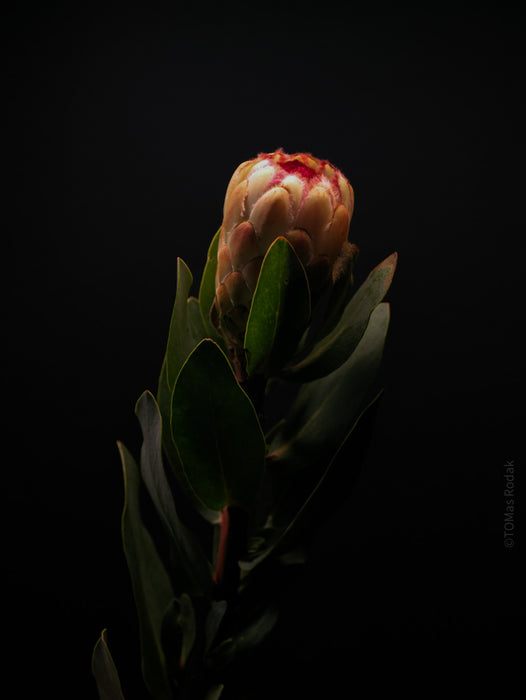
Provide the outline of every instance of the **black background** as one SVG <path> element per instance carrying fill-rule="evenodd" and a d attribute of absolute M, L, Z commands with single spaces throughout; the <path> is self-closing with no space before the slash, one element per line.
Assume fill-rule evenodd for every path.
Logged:
<path fill-rule="evenodd" d="M 400 262 L 391 291 L 392 320 L 383 372 L 384 395 L 377 412 L 370 449 L 355 489 L 320 528 L 307 570 L 285 590 L 283 617 L 265 653 L 265 664 L 246 660 L 247 697 L 292 697 L 317 688 L 321 697 L 350 697 L 358 685 L 426 695 L 436 684 L 486 684 L 489 674 L 507 686 L 522 654 L 516 634 L 524 624 L 524 506 L 518 384 L 523 199 L 519 147 L 523 25 L 518 13 L 507 7 L 428 4 L 424 9 L 315 5 L 175 7 L 152 4 L 140 8 L 83 10 L 57 4 L 11 11 L 5 24 L 7 125 L 4 132 L 7 199 L 3 231 L 5 297 L 2 377 L 5 412 L 3 515 L 4 636 L 12 653 L 3 681 L 15 680 L 21 690 L 12 697 L 96 698 L 89 667 L 92 645 L 106 626 L 127 698 L 140 698 L 135 612 L 120 540 L 122 477 L 115 442 L 119 438 L 137 455 L 141 438 L 132 410 L 143 389 L 156 387 L 174 295 L 176 256 L 184 258 L 198 281 L 209 241 L 220 223 L 224 190 L 237 164 L 267 150 L 307 151 L 340 167 L 354 187 L 357 202 L 349 236 L 362 250 L 356 271 L 358 281 L 395 249 Z M 515 549 L 503 547 L 504 464 L 515 459 Z"/>

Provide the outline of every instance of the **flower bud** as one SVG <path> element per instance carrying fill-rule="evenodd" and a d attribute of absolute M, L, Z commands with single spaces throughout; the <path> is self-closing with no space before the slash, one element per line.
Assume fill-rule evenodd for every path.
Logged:
<path fill-rule="evenodd" d="M 354 195 L 351 185 L 338 169 L 325 160 L 320 160 L 306 153 L 286 154 L 280 149 L 273 153 L 261 153 L 254 159 L 243 163 L 236 169 L 227 188 L 218 248 L 218 262 L 216 276 L 216 295 L 211 311 L 212 323 L 227 339 L 232 346 L 242 346 L 252 298 L 255 290 L 264 256 L 275 239 L 283 235 L 288 239 L 305 268 L 314 300 L 331 278 L 333 272 L 349 267 L 341 260 L 351 260 L 357 249 L 346 241 L 354 204 Z"/>

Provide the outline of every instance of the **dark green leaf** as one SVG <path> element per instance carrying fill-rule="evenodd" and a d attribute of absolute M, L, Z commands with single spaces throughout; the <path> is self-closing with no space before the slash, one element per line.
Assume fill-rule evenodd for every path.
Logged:
<path fill-rule="evenodd" d="M 333 269 L 333 283 L 330 289 L 324 314 L 324 318 L 317 330 L 313 339 L 319 340 L 329 333 L 339 321 L 343 311 L 349 302 L 352 295 L 354 281 L 353 272 L 353 267 L 359 251 L 356 245 L 352 244 L 345 244 L 340 255 L 337 260 Z"/>
<path fill-rule="evenodd" d="M 210 665 L 214 667 L 223 667 L 232 662 L 236 655 L 258 646 L 265 639 L 275 626 L 278 618 L 278 610 L 274 605 L 270 604 L 256 619 L 252 621 L 243 629 L 236 633 L 231 637 L 223 641 L 211 651 L 209 659 Z"/>
<path fill-rule="evenodd" d="M 176 298 L 173 309 L 169 331 L 166 355 L 166 367 L 168 388 L 173 388 L 181 367 L 189 354 L 196 345 L 196 340 L 190 331 L 187 314 L 187 301 L 190 288 L 193 280 L 191 272 L 182 259 L 178 257 L 177 266 L 177 283 Z"/>
<path fill-rule="evenodd" d="M 278 618 L 278 609 L 271 604 L 261 615 L 236 637 L 235 642 L 238 651 L 245 651 L 259 645 L 265 639 L 275 626 Z"/>
<path fill-rule="evenodd" d="M 219 685 L 215 685 L 211 688 L 208 691 L 205 697 L 205 700 L 219 700 L 220 697 L 224 688 L 224 685 L 220 684 Z"/>
<path fill-rule="evenodd" d="M 389 321 L 389 304 L 383 303 L 376 307 L 370 316 L 368 326 L 354 353 L 336 370 L 327 376 L 304 385 L 301 389 L 286 419 L 275 429 L 269 449 L 269 461 L 275 465 L 288 470 L 296 470 L 317 462 L 330 460 L 342 442 L 361 411 L 379 368 Z"/>
<path fill-rule="evenodd" d="M 224 599 L 220 601 L 212 602 L 211 607 L 205 622 L 205 642 L 204 655 L 206 655 L 215 639 L 221 623 L 225 614 L 227 607 L 227 603 Z"/>
<path fill-rule="evenodd" d="M 290 367 L 286 368 L 282 374 L 285 378 L 303 382 L 323 377 L 336 369 L 346 361 L 357 346 L 365 331 L 372 311 L 381 301 L 385 295 L 391 283 L 396 267 L 397 255 L 394 253 L 373 269 L 365 281 L 355 293 L 344 310 L 339 321 L 332 331 L 317 343 L 307 357 Z"/>
<path fill-rule="evenodd" d="M 123 468 L 125 488 L 125 502 L 122 517 L 122 533 L 124 550 L 130 572 L 135 601 L 138 613 L 143 677 L 151 695 L 162 700 L 169 700 L 172 696 L 166 670 L 166 663 L 161 641 L 161 630 L 165 610 L 174 597 L 172 586 L 149 533 L 142 523 L 140 509 L 140 475 L 135 461 L 123 444 L 118 443 Z"/>
<path fill-rule="evenodd" d="M 187 324 L 190 336 L 192 337 L 195 344 L 207 336 L 210 335 L 208 327 L 205 327 L 197 298 L 193 297 L 189 297 L 187 301 Z"/>
<path fill-rule="evenodd" d="M 118 674 L 107 644 L 106 637 L 106 630 L 103 630 L 99 639 L 94 648 L 92 658 L 92 672 L 95 678 L 100 700 L 124 700 Z"/>
<path fill-rule="evenodd" d="M 187 478 L 197 496 L 208 509 L 219 511 L 228 505 L 237 505 L 248 509 L 254 501 L 264 467 L 265 443 L 257 415 L 251 402 L 238 383 L 228 360 L 217 344 L 205 338 L 196 348 L 182 368 L 172 395 L 171 429 L 173 438 Z"/>
<path fill-rule="evenodd" d="M 195 614 L 191 599 L 187 594 L 183 593 L 179 602 L 179 611 L 178 622 L 182 632 L 182 644 L 180 662 L 180 666 L 184 667 L 191 652 L 196 638 L 196 623 Z"/>
<path fill-rule="evenodd" d="M 212 585 L 212 578 L 210 566 L 198 542 L 182 523 L 178 515 L 169 483 L 167 479 L 162 460 L 161 443 L 161 417 L 155 399 L 151 393 L 146 391 L 141 396 L 136 405 L 136 414 L 139 420 L 143 435 L 143 443 L 141 449 L 141 475 L 159 516 L 170 535 L 173 551 L 172 561 L 175 571 L 175 582 L 178 591 L 185 590 L 198 594 L 204 594 L 210 590 Z"/>
<path fill-rule="evenodd" d="M 328 474 L 338 454 L 351 435 L 362 416 L 377 400 L 382 392 L 379 392 L 358 416 L 342 443 L 320 474 L 311 471 L 307 479 L 302 478 L 300 482 L 296 482 L 293 487 L 293 498 L 285 491 L 284 498 L 279 496 L 280 476 L 279 472 L 274 474 L 277 488 L 275 490 L 276 501 L 273 509 L 272 520 L 275 524 L 265 532 L 263 540 L 248 559 L 239 562 L 242 571 L 250 571 L 265 559 L 274 551 L 284 543 L 309 506 Z M 285 565 L 290 563 L 295 564 L 304 563 L 302 549 L 294 549 L 285 552 L 280 558 L 280 562 Z"/>
<path fill-rule="evenodd" d="M 203 273 L 200 285 L 199 294 L 199 304 L 204 324 L 207 329 L 207 334 L 217 341 L 219 340 L 219 336 L 217 332 L 210 322 L 210 310 L 215 297 L 215 280 L 217 265 L 218 244 L 221 228 L 221 226 L 214 236 L 208 250 L 207 261 Z"/>
<path fill-rule="evenodd" d="M 264 259 L 253 298 L 245 335 L 245 348 L 247 356 L 247 370 L 249 374 L 264 371 L 271 374 L 282 368 L 294 353 L 310 317 L 310 296 L 309 287 L 305 271 L 293 248 L 286 238 L 278 237 L 268 250 Z"/>
<path fill-rule="evenodd" d="M 196 498 L 190 486 L 182 469 L 176 448 L 171 439 L 170 424 L 171 400 L 174 385 L 181 367 L 190 353 L 204 336 L 204 325 L 201 319 L 197 299 L 187 297 L 192 283 L 192 276 L 189 269 L 182 260 L 178 258 L 177 291 L 170 326 L 167 348 L 160 375 L 157 399 L 162 421 L 162 446 L 173 470 L 186 495 L 201 515 L 212 523 L 217 522 L 218 515 L 205 508 Z"/>
<path fill-rule="evenodd" d="M 190 597 L 184 592 L 179 599 L 173 599 L 170 604 L 165 613 L 163 621 L 163 638 L 164 646 L 169 657 L 178 658 L 178 666 L 180 669 L 184 668 L 194 645 L 196 634 L 196 619 L 193 605 Z"/>

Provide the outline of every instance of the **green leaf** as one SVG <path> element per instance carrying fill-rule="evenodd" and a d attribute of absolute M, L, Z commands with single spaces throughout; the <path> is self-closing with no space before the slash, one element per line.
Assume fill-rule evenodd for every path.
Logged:
<path fill-rule="evenodd" d="M 244 628 L 227 639 L 223 640 L 220 644 L 211 651 L 209 658 L 209 662 L 212 667 L 223 667 L 232 662 L 235 656 L 239 653 L 247 651 L 257 646 L 265 639 L 275 626 L 278 618 L 278 610 L 274 604 L 269 604 L 267 608 Z"/>
<path fill-rule="evenodd" d="M 142 523 L 140 509 L 140 478 L 139 471 L 134 459 L 122 443 L 118 443 L 123 469 L 125 489 L 125 502 L 122 517 L 122 534 L 124 549 L 131 577 L 133 591 L 138 614 L 143 677 L 150 693 L 160 700 L 169 700 L 172 696 L 166 670 L 166 662 L 161 641 L 161 633 L 164 614 L 174 595 L 170 579 L 162 563 L 149 532 Z"/>
<path fill-rule="evenodd" d="M 208 690 L 204 700 L 219 700 L 220 697 L 224 688 L 224 684 L 215 685 Z"/>
<path fill-rule="evenodd" d="M 278 618 L 278 610 L 272 603 L 261 615 L 236 637 L 235 642 L 238 651 L 245 651 L 259 645 L 265 639 L 275 626 Z"/>
<path fill-rule="evenodd" d="M 106 630 L 103 630 L 99 639 L 95 645 L 93 652 L 91 665 L 93 675 L 95 679 L 100 700 L 124 700 L 118 674 L 107 644 L 106 637 Z"/>
<path fill-rule="evenodd" d="M 245 348 L 247 356 L 247 370 L 249 375 L 259 372 L 273 373 L 281 369 L 294 353 L 310 319 L 310 291 L 305 271 L 293 248 L 286 238 L 278 237 L 268 250 L 264 259 L 253 298 L 245 335 Z"/>
<path fill-rule="evenodd" d="M 371 272 L 364 282 L 351 298 L 335 327 L 313 347 L 312 351 L 302 360 L 284 370 L 281 376 L 287 379 L 301 382 L 310 381 L 325 376 L 335 370 L 345 362 L 356 348 L 366 329 L 371 313 L 384 297 L 392 281 L 396 266 L 398 254 L 394 253 L 375 268 Z"/>
<path fill-rule="evenodd" d="M 274 472 L 275 482 L 275 500 L 271 519 L 273 526 L 266 531 L 263 540 L 249 558 L 239 562 L 241 570 L 250 571 L 270 555 L 273 551 L 282 546 L 309 506 L 328 474 L 338 454 L 348 440 L 363 415 L 377 400 L 382 392 L 380 391 L 358 416 L 339 447 L 320 474 L 315 470 L 311 470 L 306 479 L 302 478 L 300 482 L 294 479 L 292 487 L 293 491 L 292 498 L 290 491 L 279 481 L 282 475 L 278 472 Z M 286 551 L 280 558 L 280 562 L 285 565 L 289 563 L 295 564 L 304 563 L 304 552 L 298 548 Z"/>
<path fill-rule="evenodd" d="M 169 330 L 166 354 L 166 366 L 168 387 L 173 388 L 181 367 L 189 354 L 195 346 L 196 340 L 190 330 L 187 313 L 187 303 L 189 291 L 193 280 L 191 272 L 182 259 L 178 257 L 177 266 L 177 285 L 176 296 Z"/>
<path fill-rule="evenodd" d="M 167 479 L 162 460 L 161 443 L 161 416 L 155 399 L 150 392 L 145 391 L 138 400 L 135 411 L 141 426 L 143 437 L 140 466 L 141 474 L 156 510 L 170 537 L 172 545 L 175 584 L 178 591 L 186 590 L 196 594 L 206 594 L 212 588 L 212 576 L 210 566 L 199 544 L 194 536 L 183 524 L 178 515 L 169 483 Z"/>
<path fill-rule="evenodd" d="M 339 447 L 362 408 L 379 368 L 389 322 L 389 304 L 383 303 L 376 307 L 370 316 L 367 328 L 353 354 L 336 370 L 327 376 L 304 385 L 301 389 L 286 418 L 273 433 L 268 459 L 272 465 L 292 471 L 320 461 L 327 461 Z"/>
<path fill-rule="evenodd" d="M 199 294 L 199 305 L 204 324 L 207 329 L 207 334 L 217 341 L 220 336 L 210 322 L 210 310 L 215 298 L 216 287 L 215 282 L 217 263 L 218 246 L 221 229 L 221 226 L 214 236 L 208 250 L 207 261 L 203 273 L 200 285 Z"/>
<path fill-rule="evenodd" d="M 201 340 L 209 334 L 209 329 L 205 325 L 203 321 L 199 305 L 198 299 L 194 297 L 189 297 L 187 301 L 187 323 L 190 334 L 195 344 Z"/>
<path fill-rule="evenodd" d="M 178 665 L 180 669 L 184 668 L 194 645 L 196 637 L 196 619 L 193 605 L 190 597 L 184 592 L 179 599 L 173 599 L 166 611 L 163 622 L 163 637 L 165 648 L 170 649 L 169 656 L 178 657 Z"/>
<path fill-rule="evenodd" d="M 200 316 L 197 299 L 187 297 L 192 283 L 192 276 L 186 264 L 179 258 L 178 263 L 176 300 L 174 304 L 168 337 L 168 342 L 159 380 L 157 399 L 162 421 L 162 446 L 173 470 L 186 495 L 193 505 L 204 518 L 213 523 L 217 522 L 218 518 L 217 514 L 206 509 L 195 497 L 183 471 L 175 446 L 172 442 L 170 428 L 171 398 L 176 379 L 181 368 L 190 353 L 203 338 L 205 334 L 205 327 Z"/>
<path fill-rule="evenodd" d="M 191 599 L 187 594 L 183 593 L 179 602 L 179 610 L 178 623 L 182 632 L 182 642 L 180 662 L 180 666 L 184 667 L 191 652 L 196 638 L 196 621 L 195 614 Z"/>
<path fill-rule="evenodd" d="M 224 599 L 220 601 L 213 601 L 209 612 L 205 621 L 205 638 L 204 657 L 207 654 L 218 633 L 220 625 L 226 612 L 227 607 L 227 603 Z"/>
<path fill-rule="evenodd" d="M 228 360 L 217 344 L 206 338 L 196 348 L 182 368 L 172 394 L 171 431 L 184 470 L 190 484 L 197 496 L 208 509 L 219 511 L 228 505 L 237 505 L 246 509 L 250 508 L 255 498 L 264 467 L 265 443 L 257 415 L 251 401 L 239 385 Z"/>

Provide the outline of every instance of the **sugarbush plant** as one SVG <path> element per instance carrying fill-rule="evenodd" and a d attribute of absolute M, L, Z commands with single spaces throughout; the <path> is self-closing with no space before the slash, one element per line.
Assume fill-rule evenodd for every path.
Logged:
<path fill-rule="evenodd" d="M 122 518 L 122 537 L 138 615 L 142 672 L 148 694 L 157 700 L 191 698 L 212 700 L 223 695 L 225 670 L 249 649 L 255 649 L 270 634 L 279 616 L 279 571 L 300 559 L 308 532 L 301 525 L 343 445 L 348 442 L 359 419 L 380 393 L 375 386 L 389 323 L 389 304 L 383 301 L 396 269 L 396 252 L 373 269 L 358 290 L 353 287 L 353 271 L 359 248 L 347 240 L 354 204 L 354 191 L 342 173 L 328 162 L 304 153 L 288 155 L 280 149 L 241 164 L 235 171 L 226 192 L 222 224 L 210 243 L 197 298 L 188 295 L 194 278 L 185 263 L 178 258 L 176 295 L 157 392 L 144 391 L 135 409 L 144 437 L 138 462 L 123 444 L 118 443 L 124 476 L 125 500 Z M 124 698 L 104 630 L 93 651 L 92 668 L 101 700 Z M 147 526 L 141 512 L 141 490 L 148 493 L 167 547 L 156 542 L 156 529 Z M 292 399 L 269 412 L 268 401 L 287 386 Z M 180 513 L 190 511 L 212 536 L 206 536 Z"/>

